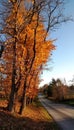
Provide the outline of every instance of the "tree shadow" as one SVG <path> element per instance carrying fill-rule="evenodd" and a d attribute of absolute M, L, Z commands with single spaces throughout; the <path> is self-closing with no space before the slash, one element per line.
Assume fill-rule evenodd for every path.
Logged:
<path fill-rule="evenodd" d="M 36 121 L 27 117 L 23 117 L 18 115 L 19 114 L 12 114 L 6 111 L 0 110 L 0 130 L 55 130 L 53 129 L 54 127 L 54 126 L 53 122 L 45 121 Z"/>
<path fill-rule="evenodd" d="M 57 121 L 58 127 L 55 122 L 54 124 L 51 120 L 51 122 L 47 121 L 45 121 L 37 120 L 37 121 L 33 119 L 27 117 L 21 116 L 18 114 L 14 113 L 10 113 L 6 111 L 2 110 L 0 110 L 0 130 L 71 130 L 69 129 L 74 130 L 74 119 L 72 119 L 68 117 Z"/>

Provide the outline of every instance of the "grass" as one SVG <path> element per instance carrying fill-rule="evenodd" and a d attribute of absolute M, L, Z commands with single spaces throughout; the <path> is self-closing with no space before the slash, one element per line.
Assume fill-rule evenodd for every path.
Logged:
<path fill-rule="evenodd" d="M 74 106 L 74 99 L 65 99 L 60 101 L 58 100 L 57 99 L 57 103 L 61 103 L 66 104 L 72 106 Z M 56 103 L 55 99 L 52 97 L 45 97 L 52 101 Z"/>
<path fill-rule="evenodd" d="M 20 115 L 16 113 L 12 113 L 12 114 L 6 111 L 0 110 L 0 130 L 58 130 L 58 128 L 56 124 L 52 118 L 48 113 L 43 107 L 42 105 L 38 100 L 37 98 L 31 105 L 27 106 L 25 110 L 24 110 L 22 115 Z M 3 106 L 3 103 L 2 104 Z"/>
<path fill-rule="evenodd" d="M 62 101 L 62 103 L 72 106 L 74 106 L 74 99 L 70 99 Z"/>

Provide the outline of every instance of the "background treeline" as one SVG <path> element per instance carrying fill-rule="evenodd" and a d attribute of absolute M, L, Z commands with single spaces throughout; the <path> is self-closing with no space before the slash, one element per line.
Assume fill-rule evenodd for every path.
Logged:
<path fill-rule="evenodd" d="M 74 100 L 74 86 L 72 82 L 72 85 L 68 85 L 70 86 L 66 85 L 65 80 L 64 82 L 59 79 L 55 80 L 56 79 L 52 79 L 52 80 L 49 84 L 45 84 L 42 88 L 40 88 L 41 93 L 42 92 L 48 97 L 53 100 L 58 101 L 71 100 L 69 99 L 73 100 L 72 99 Z"/>

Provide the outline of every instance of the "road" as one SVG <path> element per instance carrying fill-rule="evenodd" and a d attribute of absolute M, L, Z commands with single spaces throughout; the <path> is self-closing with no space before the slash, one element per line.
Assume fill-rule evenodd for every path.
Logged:
<path fill-rule="evenodd" d="M 61 130 L 74 130 L 74 107 L 73 107 L 66 105 L 62 104 L 54 103 L 51 101 L 45 98 L 44 97 L 43 95 L 39 94 L 39 96 L 38 96 L 40 101 L 45 108 L 46 108 L 48 112 L 53 118 L 59 126 Z"/>

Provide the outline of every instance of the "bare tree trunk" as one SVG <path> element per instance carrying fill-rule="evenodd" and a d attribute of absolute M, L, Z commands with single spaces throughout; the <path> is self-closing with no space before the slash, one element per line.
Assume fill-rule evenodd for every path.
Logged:
<path fill-rule="evenodd" d="M 19 112 L 19 114 L 22 114 L 24 108 L 26 108 L 26 86 L 24 84 L 24 89 L 22 97 L 21 106 Z"/>
<path fill-rule="evenodd" d="M 7 110 L 12 111 L 13 111 L 14 102 L 15 96 L 15 91 L 16 85 L 15 85 L 16 71 L 16 65 L 15 67 L 16 61 L 16 38 L 13 46 L 13 68 L 12 72 L 13 70 L 12 75 L 12 83 L 11 90 L 9 98 L 9 102 L 7 108 Z"/>
<path fill-rule="evenodd" d="M 13 111 L 14 102 L 15 92 L 14 94 L 15 90 L 15 86 L 16 85 L 12 84 L 12 87 L 9 99 L 9 102 L 7 108 L 8 111 Z"/>

